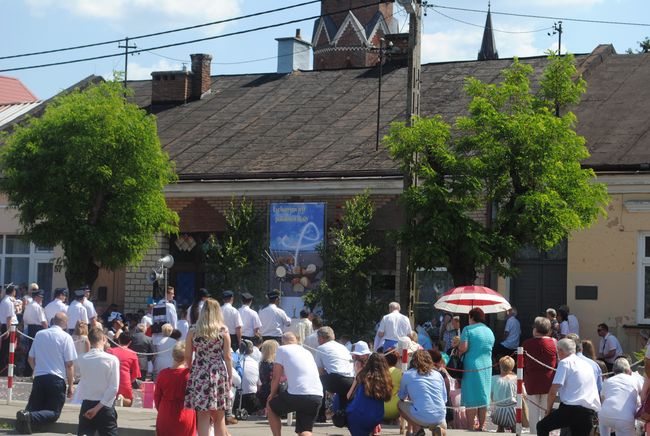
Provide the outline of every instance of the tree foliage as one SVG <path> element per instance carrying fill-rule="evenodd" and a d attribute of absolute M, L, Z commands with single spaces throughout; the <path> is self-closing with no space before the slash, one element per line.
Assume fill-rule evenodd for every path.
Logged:
<path fill-rule="evenodd" d="M 650 53 L 650 37 L 645 37 L 642 41 L 638 41 L 639 49 L 637 49 L 636 53 L 646 53 Z M 626 51 L 627 54 L 634 54 L 635 52 L 631 49 L 633 48 L 628 48 Z"/>
<path fill-rule="evenodd" d="M 18 209 L 18 216 L 25 237 L 38 244 L 52 246 L 61 244 L 65 254 L 63 259 L 68 286 L 72 288 L 95 282 L 99 267 L 114 269 L 138 263 L 146 251 L 155 244 L 155 234 L 177 232 L 178 215 L 167 207 L 163 193 L 164 186 L 176 180 L 173 164 L 161 148 L 158 137 L 155 117 L 126 101 L 125 92 L 119 83 L 111 81 L 76 90 L 57 97 L 48 105 L 42 117 L 29 119 L 24 125 L 18 126 L 7 138 L 0 157 L 0 164 L 4 177 L 0 182 L 0 189 L 7 195 L 10 205 Z"/>
<path fill-rule="evenodd" d="M 323 310 L 324 316 L 328 323 L 336 326 L 336 331 L 356 336 L 371 332 L 374 325 L 382 309 L 370 299 L 370 278 L 373 268 L 373 262 L 380 249 L 370 242 L 370 224 L 374 214 L 374 207 L 367 192 L 345 202 L 344 211 L 339 227 L 329 228 L 328 244 L 320 249 L 324 260 L 325 277 L 320 283 L 318 288 L 304 297 L 306 303 L 312 307 L 320 304 Z"/>
<path fill-rule="evenodd" d="M 224 290 L 247 291 L 254 294 L 266 288 L 262 285 L 267 281 L 266 268 L 262 261 L 264 239 L 261 215 L 254 207 L 253 202 L 244 198 L 239 202 L 231 201 L 230 207 L 226 213 L 226 231 L 222 236 L 211 235 L 203 245 L 203 249 L 205 257 L 207 277 L 206 284 L 210 290 L 222 291 Z"/>
<path fill-rule="evenodd" d="M 446 266 L 456 285 L 472 284 L 479 269 L 490 265 L 502 274 L 512 274 L 507 264 L 524 244 L 531 244 L 542 250 L 550 249 L 574 230 L 587 227 L 602 213 L 608 200 L 605 185 L 594 182 L 595 174 L 591 169 L 582 169 L 580 162 L 589 156 L 584 138 L 575 133 L 576 116 L 567 110 L 562 116 L 555 116 L 556 105 L 562 108 L 578 102 L 586 87 L 582 78 L 575 79 L 576 71 L 574 57 L 549 55 L 549 63 L 540 80 L 538 93 L 531 92 L 532 67 L 516 60 L 503 73 L 503 81 L 498 84 L 487 84 L 471 77 L 464 88 L 471 98 L 467 116 L 458 117 L 453 128 L 438 117 L 415 120 L 413 128 L 401 123 L 394 124 L 385 140 L 393 157 L 401 163 L 404 172 L 417 174 L 418 185 L 406 190 L 402 197 L 409 216 L 415 217 L 416 224 L 404 227 L 399 234 L 400 241 L 409 251 L 415 267 L 429 268 Z M 475 219 L 475 213 L 486 206 L 491 205 L 494 218 L 487 226 Z"/>

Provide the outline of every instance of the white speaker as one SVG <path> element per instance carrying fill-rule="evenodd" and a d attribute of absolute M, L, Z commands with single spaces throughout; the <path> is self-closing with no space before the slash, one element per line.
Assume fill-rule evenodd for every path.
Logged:
<path fill-rule="evenodd" d="M 152 269 L 147 278 L 148 283 L 152 284 L 157 281 L 163 279 L 164 277 L 162 273 L 157 271 L 154 269 Z"/>
<path fill-rule="evenodd" d="M 174 259 L 172 256 L 168 254 L 158 260 L 159 265 L 160 265 L 165 268 L 169 268 L 173 267 L 174 263 Z"/>

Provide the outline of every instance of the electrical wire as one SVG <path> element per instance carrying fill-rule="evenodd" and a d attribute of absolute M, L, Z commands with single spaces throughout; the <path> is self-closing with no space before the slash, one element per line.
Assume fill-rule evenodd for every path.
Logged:
<path fill-rule="evenodd" d="M 567 17 L 549 16 L 526 14 L 502 12 L 491 10 L 491 14 L 529 18 L 556 20 L 597 24 L 620 25 L 631 26 L 650 27 L 650 23 L 628 22 L 614 21 L 602 20 L 584 19 Z M 434 8 L 480 13 L 484 14 L 488 12 L 484 10 L 439 5 L 437 4 L 430 3 L 425 6 L 429 8 Z"/>
<path fill-rule="evenodd" d="M 542 28 L 533 30 L 525 31 L 511 31 L 500 29 L 492 28 L 491 30 L 495 32 L 505 33 L 510 34 L 525 34 L 534 33 L 538 32 L 545 31 L 552 29 L 552 26 Z M 442 16 L 455 21 L 468 25 L 480 28 L 485 28 L 485 26 L 469 22 L 452 17 L 443 13 L 439 11 L 435 8 L 432 8 L 432 11 Z"/>
<path fill-rule="evenodd" d="M 133 54 L 190 44 L 229 37 L 274 28 L 281 27 L 289 24 L 293 24 L 339 14 L 350 11 L 377 5 L 387 2 L 385 0 L 382 0 L 371 3 L 321 15 L 316 15 L 268 25 L 212 36 L 157 46 L 129 51 L 129 54 Z M 0 69 L 0 72 L 6 72 L 32 69 L 71 64 L 120 56 L 124 56 L 123 52 L 77 59 L 20 67 Z"/>
<path fill-rule="evenodd" d="M 258 12 L 236 17 L 216 21 L 190 26 L 178 28 L 130 37 L 127 38 L 130 40 L 141 39 L 194 29 L 221 24 L 278 12 L 304 6 L 315 3 L 318 3 L 322 0 L 310 0 L 305 2 L 265 11 Z M 35 52 L 4 56 L 0 56 L 0 60 L 40 55 L 80 49 L 119 43 L 125 41 L 125 37 L 121 39 L 100 42 L 81 45 Z"/>

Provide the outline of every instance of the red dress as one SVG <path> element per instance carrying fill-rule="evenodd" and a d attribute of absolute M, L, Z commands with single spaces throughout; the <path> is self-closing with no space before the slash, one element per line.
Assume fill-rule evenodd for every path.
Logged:
<path fill-rule="evenodd" d="M 156 432 L 157 436 L 194 436 L 196 432 L 195 410 L 184 409 L 185 392 L 189 376 L 189 369 L 185 368 L 173 369 L 169 367 L 160 371 L 157 378 L 154 397 L 156 406 L 158 413 L 156 423 Z"/>
<path fill-rule="evenodd" d="M 141 376 L 138 357 L 134 351 L 120 346 L 108 349 L 107 352 L 117 357 L 120 362 L 120 369 L 119 386 L 117 395 L 122 395 L 128 399 L 133 399 L 133 394 L 132 385 L 133 381 Z"/>

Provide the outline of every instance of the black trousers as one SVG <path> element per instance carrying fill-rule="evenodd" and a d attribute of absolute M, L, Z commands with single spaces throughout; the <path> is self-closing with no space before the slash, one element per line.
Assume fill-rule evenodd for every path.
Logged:
<path fill-rule="evenodd" d="M 102 408 L 92 420 L 87 419 L 83 414 L 97 405 L 100 401 L 95 401 L 83 400 L 80 411 L 79 418 L 79 424 L 77 434 L 78 436 L 93 435 L 97 432 L 101 436 L 118 436 L 117 413 L 113 406 L 109 407 L 103 406 Z"/>
<path fill-rule="evenodd" d="M 64 380 L 59 377 L 52 374 L 36 376 L 33 381 L 32 388 L 26 408 L 30 413 L 32 422 L 35 427 L 45 424 L 57 422 L 66 399 L 66 384 Z"/>
<path fill-rule="evenodd" d="M 277 341 L 279 345 L 282 345 L 282 337 L 268 336 L 263 336 L 263 341 L 269 340 L 273 340 Z"/>
<path fill-rule="evenodd" d="M 28 362 L 29 352 L 31 348 L 33 340 L 28 338 L 26 342 L 25 358 L 24 356 L 25 361 L 25 365 L 23 373 L 23 376 L 28 377 L 32 375 L 33 371 L 31 367 Z M 31 325 L 31 324 L 27 326 L 27 335 L 34 339 L 37 332 L 43 329 L 42 325 Z"/>
<path fill-rule="evenodd" d="M 324 390 L 334 394 L 338 394 L 340 407 L 341 409 L 345 410 L 348 402 L 347 398 L 347 394 L 353 383 L 355 377 L 349 377 L 338 374 L 325 374 L 320 377 Z"/>
<path fill-rule="evenodd" d="M 560 403 L 559 409 L 554 410 L 537 424 L 537 434 L 540 436 L 548 436 L 550 431 L 566 427 L 570 429 L 572 436 L 588 436 L 593 428 L 594 419 L 596 414 L 593 410 L 580 406 L 573 406 Z"/>
<path fill-rule="evenodd" d="M 231 348 L 233 352 L 236 352 L 239 348 L 239 341 L 237 337 L 237 335 L 230 334 L 231 344 Z"/>
<path fill-rule="evenodd" d="M 0 376 L 7 376 L 7 370 L 9 354 L 9 344 L 10 338 L 8 334 L 7 336 L 0 338 Z M 0 327 L 0 335 L 4 334 L 7 330 L 7 325 L 3 323 Z"/>

